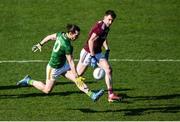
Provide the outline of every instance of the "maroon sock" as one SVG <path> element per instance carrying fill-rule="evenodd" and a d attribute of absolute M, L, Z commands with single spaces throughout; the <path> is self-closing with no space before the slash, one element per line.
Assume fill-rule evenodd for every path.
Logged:
<path fill-rule="evenodd" d="M 112 94 L 113 92 L 112 88 L 109 88 L 108 91 L 108 95 Z"/>

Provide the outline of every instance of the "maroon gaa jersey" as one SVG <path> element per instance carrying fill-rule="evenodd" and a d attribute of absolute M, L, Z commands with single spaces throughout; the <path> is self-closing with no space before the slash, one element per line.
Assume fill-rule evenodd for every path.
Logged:
<path fill-rule="evenodd" d="M 90 53 L 88 42 L 90 38 L 93 33 L 97 34 L 98 38 L 94 41 L 93 51 L 94 49 L 95 54 L 102 52 L 102 49 L 101 49 L 103 45 L 104 40 L 105 41 L 109 31 L 109 27 L 107 27 L 103 21 L 98 21 L 91 29 L 89 33 L 88 39 L 85 44 L 84 47 L 85 50 Z"/>

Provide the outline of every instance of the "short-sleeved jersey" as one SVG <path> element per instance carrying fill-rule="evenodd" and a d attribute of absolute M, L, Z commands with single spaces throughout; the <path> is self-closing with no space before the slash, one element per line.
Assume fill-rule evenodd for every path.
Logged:
<path fill-rule="evenodd" d="M 109 31 L 109 27 L 107 27 L 103 21 L 98 21 L 91 29 L 89 33 L 88 39 L 85 44 L 84 47 L 85 50 L 90 53 L 88 41 L 93 33 L 97 34 L 98 38 L 94 41 L 94 45 L 93 49 L 95 53 L 96 54 L 102 52 L 102 49 L 101 49 L 103 45 L 103 43 L 106 39 Z"/>
<path fill-rule="evenodd" d="M 73 48 L 70 41 L 67 37 L 65 33 L 61 32 L 58 32 L 56 36 L 57 38 L 54 45 L 51 55 L 50 62 L 49 60 L 49 65 L 53 68 L 61 68 L 66 62 L 66 55 L 71 54 L 72 54 L 73 50 Z"/>

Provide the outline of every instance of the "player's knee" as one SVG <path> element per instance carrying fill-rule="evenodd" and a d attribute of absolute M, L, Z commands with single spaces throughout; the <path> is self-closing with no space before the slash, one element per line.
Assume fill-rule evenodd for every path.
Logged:
<path fill-rule="evenodd" d="M 48 88 L 44 89 L 43 91 L 45 94 L 49 94 L 51 91 L 51 89 L 46 89 Z"/>
<path fill-rule="evenodd" d="M 79 67 L 77 67 L 76 70 L 78 74 L 78 75 L 82 75 L 81 74 Z"/>
<path fill-rule="evenodd" d="M 51 92 L 49 91 L 44 91 L 45 94 L 49 94 Z"/>
<path fill-rule="evenodd" d="M 78 75 L 81 75 L 79 76 L 83 75 L 87 67 L 88 66 L 85 66 L 79 63 L 76 68 Z"/>
<path fill-rule="evenodd" d="M 112 69 L 113 68 L 109 67 L 105 69 L 106 74 L 112 74 Z"/>

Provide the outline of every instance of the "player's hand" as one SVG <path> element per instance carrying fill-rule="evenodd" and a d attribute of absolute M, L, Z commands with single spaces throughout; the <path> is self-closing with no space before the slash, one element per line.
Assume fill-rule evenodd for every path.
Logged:
<path fill-rule="evenodd" d="M 105 56 L 105 57 L 108 61 L 109 57 L 110 49 L 107 49 L 104 56 Z"/>
<path fill-rule="evenodd" d="M 41 49 L 42 45 L 39 43 L 37 44 L 32 47 L 32 51 L 35 52 L 39 50 L 41 53 Z"/>
<path fill-rule="evenodd" d="M 98 67 L 97 66 L 97 62 L 98 62 L 95 56 L 91 56 L 91 66 L 94 68 Z"/>
<path fill-rule="evenodd" d="M 82 87 L 84 84 L 85 78 L 80 76 L 76 78 L 76 84 L 80 87 Z"/>

